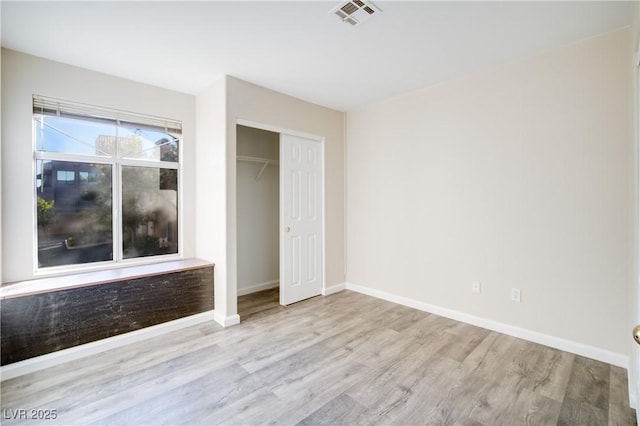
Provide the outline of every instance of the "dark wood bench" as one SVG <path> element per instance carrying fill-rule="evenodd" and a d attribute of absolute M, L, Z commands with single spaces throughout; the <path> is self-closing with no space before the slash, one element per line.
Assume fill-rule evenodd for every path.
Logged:
<path fill-rule="evenodd" d="M 38 279 L 16 283 L 3 284 L 0 291 L 1 366 L 76 346 L 185 317 L 214 310 L 214 264 L 196 259 L 189 259 L 161 263 Z"/>

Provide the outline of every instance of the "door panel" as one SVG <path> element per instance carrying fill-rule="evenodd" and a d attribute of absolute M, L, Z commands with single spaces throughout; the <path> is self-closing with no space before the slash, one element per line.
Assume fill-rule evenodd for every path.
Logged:
<path fill-rule="evenodd" d="M 290 135 L 282 134 L 280 140 L 281 158 L 280 163 L 281 183 L 281 236 L 280 240 L 281 264 L 280 304 L 286 305 L 321 294 L 323 278 L 322 271 L 323 238 L 322 219 L 322 143 L 317 141 Z"/>

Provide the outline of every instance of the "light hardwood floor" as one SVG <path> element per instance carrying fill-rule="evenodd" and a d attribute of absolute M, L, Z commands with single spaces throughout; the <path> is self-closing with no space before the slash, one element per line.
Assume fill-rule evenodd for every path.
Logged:
<path fill-rule="evenodd" d="M 240 325 L 224 329 L 216 324 L 200 325 L 2 382 L 2 425 L 26 423 L 5 418 L 18 409 L 56 409 L 56 420 L 25 422 L 33 424 L 307 424 L 356 425 L 363 424 L 574 425 L 635 424 L 635 412 L 628 407 L 626 370 L 607 364 L 348 291 L 304 301 L 285 308 L 277 304 L 277 289 L 239 298 Z"/>

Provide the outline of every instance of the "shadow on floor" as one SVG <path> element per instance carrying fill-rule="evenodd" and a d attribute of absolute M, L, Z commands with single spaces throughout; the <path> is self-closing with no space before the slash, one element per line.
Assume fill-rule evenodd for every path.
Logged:
<path fill-rule="evenodd" d="M 241 296 L 238 297 L 238 314 L 240 315 L 241 321 L 245 321 L 251 318 L 261 317 L 267 313 L 276 310 L 284 309 L 284 307 L 279 304 L 279 287 Z"/>

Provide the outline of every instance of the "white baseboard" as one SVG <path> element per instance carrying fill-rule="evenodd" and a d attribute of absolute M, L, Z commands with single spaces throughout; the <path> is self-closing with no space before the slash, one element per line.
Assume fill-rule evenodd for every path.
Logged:
<path fill-rule="evenodd" d="M 323 288 L 322 291 L 322 295 L 325 296 L 329 295 L 345 290 L 347 285 L 346 283 L 343 283 L 339 284 Z"/>
<path fill-rule="evenodd" d="M 225 316 L 221 315 L 214 311 L 214 320 L 219 324 L 224 327 L 227 327 L 239 324 L 240 322 L 240 316 L 237 314 L 229 316 Z"/>
<path fill-rule="evenodd" d="M 279 280 L 270 281 L 262 283 L 248 287 L 244 288 L 237 288 L 237 296 L 241 296 L 278 287 L 279 285 Z"/>
<path fill-rule="evenodd" d="M 206 322 L 214 320 L 214 310 L 193 315 L 111 337 L 69 348 L 10 364 L 0 367 L 0 380 L 6 380 L 78 359 L 161 335 L 173 331 Z"/>
<path fill-rule="evenodd" d="M 420 310 L 473 325 L 558 349 L 628 369 L 630 360 L 628 356 L 577 342 L 518 327 L 492 320 L 426 303 L 359 285 L 347 283 L 346 289 Z"/>
<path fill-rule="evenodd" d="M 637 361 L 639 353 L 639 349 L 635 347 L 631 350 L 630 363 L 628 370 L 628 392 L 629 398 L 630 408 L 637 409 L 638 405 L 638 399 L 637 401 L 638 393 L 637 391 L 638 387 L 638 383 L 637 379 L 638 375 L 638 363 Z"/>

